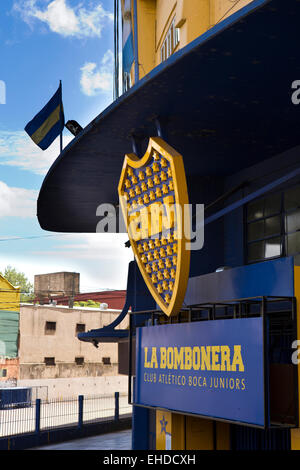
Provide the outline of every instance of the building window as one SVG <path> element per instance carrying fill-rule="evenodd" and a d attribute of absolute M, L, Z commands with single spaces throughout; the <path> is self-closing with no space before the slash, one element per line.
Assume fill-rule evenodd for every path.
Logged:
<path fill-rule="evenodd" d="M 106 365 L 111 365 L 111 361 L 110 357 L 103 357 L 102 360 L 103 364 Z"/>
<path fill-rule="evenodd" d="M 175 27 L 175 18 L 174 18 L 167 32 L 161 48 L 161 62 L 162 62 L 169 58 L 174 52 L 179 43 L 180 38 L 179 37 L 179 29 Z"/>
<path fill-rule="evenodd" d="M 48 366 L 53 366 L 57 365 L 55 363 L 55 357 L 45 357 L 44 360 L 45 365 Z"/>
<path fill-rule="evenodd" d="M 7 369 L 1 369 L 0 376 L 1 377 L 7 377 Z"/>
<path fill-rule="evenodd" d="M 285 256 L 296 255 L 300 253 L 300 185 L 299 185 L 271 195 L 248 204 L 247 209 L 247 225 L 246 229 L 247 245 L 247 261 L 250 263 Z"/>
<path fill-rule="evenodd" d="M 123 77 L 123 93 L 127 92 L 131 87 L 132 86 L 132 82 L 130 73 L 124 72 Z"/>
<path fill-rule="evenodd" d="M 77 323 L 79 324 L 76 324 L 75 336 L 76 335 L 79 333 L 85 332 L 85 324 Z"/>
<path fill-rule="evenodd" d="M 46 321 L 45 326 L 45 334 L 48 335 L 54 335 L 56 331 L 56 322 L 54 322 Z"/>
<path fill-rule="evenodd" d="M 75 357 L 75 361 L 76 365 L 80 366 L 84 365 L 84 357 Z"/>

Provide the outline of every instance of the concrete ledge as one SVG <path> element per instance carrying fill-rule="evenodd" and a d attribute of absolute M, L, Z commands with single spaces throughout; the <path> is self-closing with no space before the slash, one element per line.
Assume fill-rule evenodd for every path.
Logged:
<path fill-rule="evenodd" d="M 120 418 L 118 421 L 102 422 L 88 424 L 84 424 L 82 428 L 78 428 L 77 426 L 59 428 L 48 430 L 43 430 L 38 433 L 25 434 L 2 438 L 0 438 L 0 450 L 22 450 L 55 443 L 78 439 L 95 435 L 108 433 L 126 429 L 130 429 L 132 425 L 132 420 L 130 416 L 125 418 Z"/>

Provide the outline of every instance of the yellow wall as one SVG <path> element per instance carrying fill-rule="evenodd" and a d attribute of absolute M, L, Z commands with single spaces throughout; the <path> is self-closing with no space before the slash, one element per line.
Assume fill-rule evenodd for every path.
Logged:
<path fill-rule="evenodd" d="M 251 2 L 253 0 L 241 0 L 238 2 L 234 2 L 231 0 L 211 0 L 211 26 L 214 26 L 215 24 L 228 17 Z"/>
<path fill-rule="evenodd" d="M 160 50 L 174 16 L 176 25 L 179 29 L 180 33 L 180 41 L 175 51 L 184 47 L 219 22 L 251 2 L 253 0 L 240 0 L 235 3 L 231 0 L 137 0 L 138 40 L 139 62 L 139 78 L 142 78 L 161 62 Z M 132 82 L 134 84 L 134 65 L 131 72 Z"/>
<path fill-rule="evenodd" d="M 213 423 L 212 421 L 194 417 L 188 416 L 186 418 L 186 450 L 214 450 L 213 433 Z"/>
<path fill-rule="evenodd" d="M 176 0 L 157 0 L 156 9 L 156 39 L 155 43 L 156 45 L 156 49 L 160 48 L 162 42 L 165 37 L 167 30 L 172 18 L 174 17 L 176 5 L 177 4 Z"/>
<path fill-rule="evenodd" d="M 296 298 L 297 306 L 297 338 L 300 339 L 300 267 L 295 265 L 294 270 L 294 294 Z M 291 429 L 291 450 L 300 450 L 300 429 Z M 300 365 L 298 365 L 298 382 L 300 385 Z M 300 392 L 299 394 L 300 386 L 298 392 L 298 403 L 300 404 Z M 300 421 L 300 414 L 299 416 L 299 423 Z M 300 406 L 299 407 L 299 414 L 300 412 Z"/>
<path fill-rule="evenodd" d="M 143 39 L 138 43 L 139 61 L 139 78 L 141 79 L 145 75 L 151 71 L 155 66 L 155 31 L 156 9 L 156 0 L 140 0 L 138 3 L 138 13 L 137 17 L 138 29 L 138 37 Z"/>
<path fill-rule="evenodd" d="M 20 309 L 20 290 L 19 288 L 15 288 L 5 279 L 1 276 L 0 277 L 0 310 L 17 311 L 21 310 Z"/>
<path fill-rule="evenodd" d="M 217 450 L 230 450 L 230 425 L 226 423 L 221 422 L 217 422 L 216 425 L 216 442 Z"/>
<path fill-rule="evenodd" d="M 172 413 L 172 450 L 185 450 L 185 416 L 181 414 L 178 414 Z"/>
<path fill-rule="evenodd" d="M 156 450 L 165 450 L 166 448 L 166 434 L 162 429 L 162 421 L 166 422 L 165 429 L 168 434 L 172 434 L 172 417 L 171 412 L 158 410 L 156 412 Z"/>
<path fill-rule="evenodd" d="M 209 29 L 210 25 L 210 20 L 211 0 L 178 0 L 176 8 L 176 26 L 179 26 L 180 32 L 180 38 L 179 49 L 184 47 Z"/>
<path fill-rule="evenodd" d="M 161 432 L 163 420 L 167 421 L 166 430 L 171 436 L 171 444 L 172 450 L 230 450 L 230 424 L 219 422 L 215 422 L 215 430 L 213 421 L 192 416 L 187 416 L 182 414 L 172 413 L 167 411 L 157 410 L 156 413 L 156 450 L 166 450 L 166 436 L 165 432 Z"/>

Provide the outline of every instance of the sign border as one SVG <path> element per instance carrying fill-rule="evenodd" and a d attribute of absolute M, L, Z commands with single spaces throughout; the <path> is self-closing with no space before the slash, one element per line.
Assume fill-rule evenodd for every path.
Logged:
<path fill-rule="evenodd" d="M 262 326 L 262 357 L 263 365 L 262 363 L 263 383 L 263 410 L 264 424 L 260 425 L 260 424 L 249 423 L 245 421 L 239 421 L 220 417 L 211 415 L 207 415 L 178 410 L 171 408 L 157 406 L 138 403 L 135 402 L 137 391 L 137 380 L 135 376 L 134 384 L 134 395 L 132 403 L 134 406 L 138 406 L 144 408 L 156 410 L 165 410 L 173 413 L 196 417 L 221 422 L 238 425 L 259 429 L 263 429 L 265 430 L 269 428 L 270 421 L 269 408 L 268 388 L 269 379 L 266 354 L 268 349 L 267 344 L 267 336 L 266 319 L 265 315 L 254 317 L 261 320 Z M 136 374 L 140 367 L 141 359 L 140 354 L 136 354 Z M 136 348 L 138 352 L 139 341 L 136 341 Z M 195 324 L 203 324 L 203 322 L 192 322 Z M 141 330 L 146 327 L 140 327 L 136 330 Z M 228 320 L 234 321 L 236 319 L 230 318 Z M 165 325 L 151 325 L 154 326 L 167 326 Z M 247 318 L 242 319 L 247 321 Z M 172 324 L 168 325 L 172 327 Z"/>

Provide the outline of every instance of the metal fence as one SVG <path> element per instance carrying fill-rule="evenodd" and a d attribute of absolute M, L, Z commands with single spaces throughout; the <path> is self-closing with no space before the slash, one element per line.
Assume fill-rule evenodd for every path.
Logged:
<path fill-rule="evenodd" d="M 37 399 L 31 402 L 6 404 L 4 408 L 0 410 L 0 437 L 5 437 L 34 432 L 38 433 L 42 430 L 48 430 L 63 427 L 76 426 L 80 427 L 86 424 L 101 422 L 106 422 L 118 420 L 122 417 L 130 417 L 132 412 L 131 407 L 128 403 L 128 397 L 127 393 L 119 393 L 117 392 L 113 395 L 106 395 L 80 396 L 76 398 L 53 399 L 49 400 L 45 399 Z"/>
<path fill-rule="evenodd" d="M 33 432 L 35 431 L 36 411 L 36 402 L 27 403 L 10 404 L 6 404 L 4 408 L 0 410 L 0 437 L 11 436 L 17 434 L 21 434 Z"/>
<path fill-rule="evenodd" d="M 79 399 L 75 397 L 70 398 L 66 398 L 62 400 L 57 399 L 45 400 L 40 400 L 40 428 L 41 430 L 52 429 L 60 427 L 69 426 L 73 426 L 78 423 L 79 415 Z M 39 402 L 37 401 L 38 406 L 39 406 Z"/>

